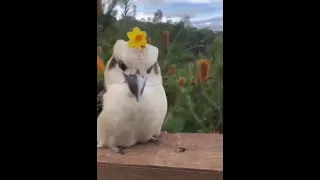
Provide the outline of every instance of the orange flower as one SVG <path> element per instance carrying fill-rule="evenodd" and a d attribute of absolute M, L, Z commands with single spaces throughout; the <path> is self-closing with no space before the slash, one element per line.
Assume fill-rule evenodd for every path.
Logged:
<path fill-rule="evenodd" d="M 167 74 L 167 77 L 171 77 L 176 71 L 176 65 L 174 64 L 172 64 Z"/>
<path fill-rule="evenodd" d="M 99 56 L 102 52 L 102 48 L 101 47 L 97 47 L 97 52 Z"/>
<path fill-rule="evenodd" d="M 152 42 L 150 37 L 147 37 L 147 43 L 149 44 L 153 43 Z"/>
<path fill-rule="evenodd" d="M 164 37 L 164 41 L 167 48 L 169 45 L 169 37 L 170 35 L 169 31 L 164 31 L 163 33 Z"/>
<path fill-rule="evenodd" d="M 105 68 L 105 66 L 103 61 L 98 55 L 97 58 L 97 67 L 98 71 L 100 71 L 104 72 Z"/>
<path fill-rule="evenodd" d="M 208 79 L 209 78 L 210 64 L 209 60 L 205 59 L 207 60 L 204 60 L 201 64 L 201 79 L 204 81 Z"/>
<path fill-rule="evenodd" d="M 210 65 L 210 61 L 206 59 L 202 60 L 198 60 L 196 63 L 196 72 L 195 85 L 197 85 L 201 82 L 206 81 L 209 77 Z"/>
<path fill-rule="evenodd" d="M 186 79 L 184 77 L 180 77 L 178 83 L 177 87 L 180 88 L 182 88 L 184 86 Z"/>
<path fill-rule="evenodd" d="M 102 0 L 97 0 L 97 15 L 100 16 L 103 14 L 102 5 Z"/>

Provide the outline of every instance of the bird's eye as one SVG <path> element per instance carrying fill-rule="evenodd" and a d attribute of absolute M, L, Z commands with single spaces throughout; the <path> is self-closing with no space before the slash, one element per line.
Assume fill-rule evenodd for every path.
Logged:
<path fill-rule="evenodd" d="M 123 71 L 125 71 L 127 68 L 125 64 L 121 61 L 118 63 L 120 69 Z"/>

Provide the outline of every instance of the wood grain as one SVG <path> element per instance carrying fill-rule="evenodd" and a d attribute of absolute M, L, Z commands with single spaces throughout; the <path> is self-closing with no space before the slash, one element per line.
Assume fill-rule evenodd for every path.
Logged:
<path fill-rule="evenodd" d="M 144 179 L 153 180 L 159 180 L 164 179 L 169 180 L 174 179 L 189 180 L 193 179 L 208 180 L 222 180 L 223 164 L 223 152 L 223 135 L 219 134 L 184 133 L 172 134 L 162 133 L 159 138 L 160 145 L 156 145 L 151 143 L 140 144 L 125 150 L 125 155 L 117 154 L 108 149 L 97 149 L 97 172 L 98 180 L 104 180 L 108 179 L 117 180 L 127 180 L 125 179 L 136 180 Z M 184 152 L 178 152 L 176 149 L 181 146 L 187 150 Z"/>

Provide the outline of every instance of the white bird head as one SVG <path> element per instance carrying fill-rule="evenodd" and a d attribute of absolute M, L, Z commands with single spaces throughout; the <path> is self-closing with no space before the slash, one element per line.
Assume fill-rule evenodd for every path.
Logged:
<path fill-rule="evenodd" d="M 105 72 L 105 82 L 106 86 L 114 84 L 120 84 L 127 83 L 129 88 L 131 92 L 135 97 L 138 102 L 144 91 L 145 87 L 152 86 L 157 86 L 162 85 L 161 71 L 157 61 L 159 50 L 157 47 L 147 44 L 146 47 L 139 51 L 133 48 L 129 48 L 127 41 L 121 40 L 117 40 L 113 48 L 113 54 L 107 64 Z"/>

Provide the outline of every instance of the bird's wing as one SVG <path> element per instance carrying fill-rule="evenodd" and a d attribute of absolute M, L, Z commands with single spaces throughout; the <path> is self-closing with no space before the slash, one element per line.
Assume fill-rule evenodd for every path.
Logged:
<path fill-rule="evenodd" d="M 106 81 L 102 80 L 98 83 L 97 88 L 97 118 L 101 112 L 103 108 L 103 96 L 107 91 L 106 84 L 105 86 L 105 82 Z M 113 57 L 111 57 L 110 61 L 109 59 L 106 66 L 105 71 L 108 71 L 108 68 L 110 64 L 110 62 Z"/>

